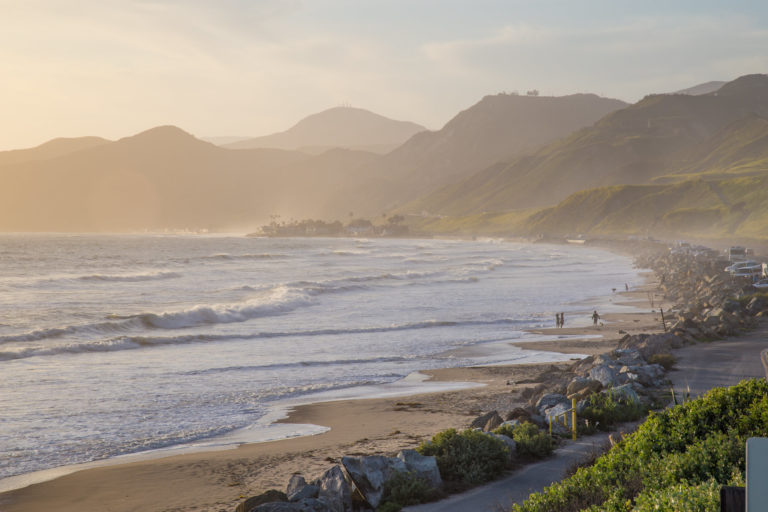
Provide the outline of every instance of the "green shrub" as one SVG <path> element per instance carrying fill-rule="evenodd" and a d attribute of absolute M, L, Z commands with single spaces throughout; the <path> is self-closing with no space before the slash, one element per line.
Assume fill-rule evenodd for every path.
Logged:
<path fill-rule="evenodd" d="M 443 479 L 455 489 L 477 485 L 491 480 L 497 477 L 508 467 L 510 459 L 509 449 L 502 441 L 479 431 L 469 429 L 459 433 L 454 428 L 436 434 L 430 442 L 422 443 L 417 450 L 420 454 L 436 457 L 439 470 Z"/>
<path fill-rule="evenodd" d="M 548 432 L 542 431 L 534 424 L 529 422 L 524 422 L 513 426 L 505 425 L 493 431 L 497 434 L 505 435 L 515 440 L 516 446 L 517 456 L 521 458 L 530 459 L 539 459 L 547 457 L 552 454 L 554 447 L 554 441 Z"/>
<path fill-rule="evenodd" d="M 768 382 L 762 379 L 744 380 L 734 387 L 713 389 L 703 397 L 658 413 L 652 413 L 636 432 L 626 437 L 591 466 L 578 469 L 573 476 L 550 486 L 542 492 L 532 494 L 526 502 L 511 509 L 517 512 L 570 512 L 579 510 L 621 512 L 660 510 L 712 510 L 713 489 L 720 485 L 731 485 L 744 479 L 744 445 L 748 437 L 768 437 Z"/>
<path fill-rule="evenodd" d="M 639 495 L 631 512 L 656 512 L 661 510 L 695 512 L 720 512 L 720 483 L 713 479 L 706 482 L 695 485 L 685 482 L 660 489 L 647 490 Z"/>
<path fill-rule="evenodd" d="M 647 412 L 646 408 L 640 403 L 636 401 L 619 400 L 611 391 L 604 393 L 594 393 L 586 399 L 587 405 L 579 415 L 600 430 L 609 430 L 610 427 L 618 423 L 637 420 L 643 417 Z"/>
<path fill-rule="evenodd" d="M 672 354 L 666 353 L 657 353 L 659 354 L 654 354 L 649 357 L 648 362 L 652 364 L 658 364 L 665 368 L 664 369 L 668 371 L 672 369 L 676 363 L 676 358 Z"/>
<path fill-rule="evenodd" d="M 422 477 L 412 472 L 406 473 L 395 473 L 385 484 L 384 489 L 384 493 L 381 504 L 377 509 L 380 512 L 396 512 L 406 506 L 438 500 L 442 495 L 440 491 L 431 487 L 431 485 Z"/>

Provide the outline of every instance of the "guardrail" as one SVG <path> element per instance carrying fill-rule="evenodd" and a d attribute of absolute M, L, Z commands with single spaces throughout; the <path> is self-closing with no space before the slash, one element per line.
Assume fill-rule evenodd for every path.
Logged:
<path fill-rule="evenodd" d="M 563 425 L 568 428 L 567 414 L 571 412 L 571 421 L 572 439 L 577 440 L 577 422 L 576 399 L 572 398 L 572 408 L 557 414 L 549 414 L 547 415 L 549 426 L 549 434 L 552 435 L 552 429 L 553 423 L 557 423 L 558 418 L 562 417 Z"/>

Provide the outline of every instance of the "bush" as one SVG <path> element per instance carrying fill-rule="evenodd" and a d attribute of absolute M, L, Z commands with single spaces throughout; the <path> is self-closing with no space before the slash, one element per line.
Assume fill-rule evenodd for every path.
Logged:
<path fill-rule="evenodd" d="M 648 362 L 652 364 L 658 364 L 665 368 L 664 369 L 668 371 L 672 369 L 676 363 L 676 358 L 672 354 L 666 353 L 657 353 L 659 354 L 654 354 L 649 357 Z"/>
<path fill-rule="evenodd" d="M 721 485 L 737 485 L 744 477 L 744 445 L 748 437 L 764 437 L 768 435 L 768 382 L 762 379 L 744 380 L 734 387 L 713 389 L 703 397 L 658 413 L 652 413 L 636 432 L 624 438 L 590 467 L 578 469 L 572 477 L 556 483 L 539 493 L 531 494 L 525 504 L 512 506 L 515 512 L 571 512 L 580 510 L 622 512 L 660 510 L 713 510 L 714 489 Z"/>
<path fill-rule="evenodd" d="M 438 500 L 442 496 L 439 490 L 432 488 L 426 480 L 415 473 L 410 472 L 408 473 L 395 473 L 385 484 L 384 489 L 384 493 L 381 504 L 377 509 L 380 512 L 396 512 L 406 506 Z"/>
<path fill-rule="evenodd" d="M 595 426 L 601 430 L 609 430 L 609 428 L 617 423 L 637 420 L 643 417 L 647 412 L 646 408 L 637 401 L 629 401 L 617 399 L 611 391 L 604 393 L 594 393 L 585 400 L 587 404 L 580 415 L 584 419 L 588 420 L 590 424 Z"/>
<path fill-rule="evenodd" d="M 514 426 L 506 425 L 500 427 L 493 432 L 497 434 L 505 435 L 515 440 L 516 445 L 517 456 L 521 458 L 534 459 L 539 459 L 547 457 L 552 454 L 554 447 L 554 441 L 548 432 L 542 431 L 534 424 L 529 422 L 523 422 Z"/>
<path fill-rule="evenodd" d="M 649 490 L 639 495 L 631 512 L 655 512 L 661 510 L 695 512 L 718 512 L 720 508 L 720 483 L 713 479 L 704 483 L 693 485 L 685 482 L 660 489 Z"/>
<path fill-rule="evenodd" d="M 435 435 L 430 442 L 422 443 L 417 450 L 420 454 L 436 457 L 439 470 L 444 481 L 451 484 L 454 489 L 464 488 L 481 484 L 496 478 L 508 467 L 510 459 L 509 448 L 500 440 L 481 432 L 469 429 L 460 433 L 453 429 L 449 429 Z"/>

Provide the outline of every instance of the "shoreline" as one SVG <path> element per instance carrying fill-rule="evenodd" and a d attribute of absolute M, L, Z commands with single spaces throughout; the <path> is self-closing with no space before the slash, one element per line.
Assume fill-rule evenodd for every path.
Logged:
<path fill-rule="evenodd" d="M 479 410 L 498 407 L 500 402 L 509 407 L 524 402 L 519 391 L 546 379 L 546 370 L 563 363 L 544 362 L 504 365 L 459 367 L 419 371 L 431 377 L 425 382 L 475 384 L 469 388 L 431 391 L 385 397 L 334 400 L 295 405 L 275 425 L 312 425 L 327 429 L 312 435 L 222 447 L 198 448 L 190 453 L 178 452 L 147 457 L 147 452 L 118 457 L 77 466 L 53 479 L 0 493 L 0 508 L 9 512 L 26 512 L 54 506 L 63 511 L 92 510 L 109 501 L 113 510 L 193 510 L 208 512 L 233 509 L 243 498 L 271 488 L 281 489 L 292 473 L 299 472 L 309 476 L 321 473 L 337 458 L 346 454 L 388 454 L 403 448 L 411 448 L 443 429 L 465 427 Z M 660 329 L 650 313 L 629 312 L 603 314 L 604 325 L 533 329 L 525 332 L 550 337 L 544 340 L 524 341 L 507 340 L 505 344 L 529 350 L 586 355 L 601 353 L 615 348 L 622 331 L 630 333 Z M 657 288 L 645 275 L 643 284 L 630 291 L 614 294 L 621 299 L 613 304 L 637 307 L 649 289 Z M 509 382 L 521 382 L 510 387 Z M 585 311 L 592 307 L 585 303 Z"/>

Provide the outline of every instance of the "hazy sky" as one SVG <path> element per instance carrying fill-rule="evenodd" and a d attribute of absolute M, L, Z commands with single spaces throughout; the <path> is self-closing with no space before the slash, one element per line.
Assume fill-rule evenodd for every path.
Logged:
<path fill-rule="evenodd" d="M 647 93 L 675 90 L 711 80 L 728 80 L 744 74 L 768 71 L 768 1 L 645 1 L 377 0 L 0 0 L 0 113 L 0 149 L 34 146 L 56 136 L 98 135 L 115 139 L 161 124 L 175 124 L 198 136 L 233 135 L 261 135 L 286 129 L 305 116 L 346 102 L 397 119 L 416 121 L 434 130 L 487 94 L 536 88 L 548 96 L 587 91 L 635 102 Z"/>

